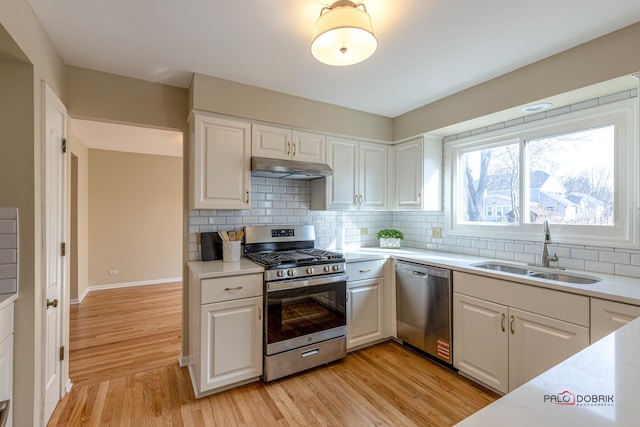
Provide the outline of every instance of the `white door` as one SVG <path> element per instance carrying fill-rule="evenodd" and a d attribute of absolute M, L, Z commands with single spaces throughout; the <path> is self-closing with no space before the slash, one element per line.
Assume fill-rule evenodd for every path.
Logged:
<path fill-rule="evenodd" d="M 361 142 L 360 147 L 359 189 L 360 203 L 360 209 L 371 210 L 387 210 L 387 168 L 388 149 L 387 145 Z"/>
<path fill-rule="evenodd" d="M 364 280 L 350 283 L 347 295 L 348 299 L 347 306 L 347 348 L 350 349 L 361 345 L 368 344 L 383 338 L 383 311 L 382 302 L 383 278 Z"/>
<path fill-rule="evenodd" d="M 333 176 L 328 178 L 329 202 L 328 210 L 357 210 L 358 206 L 358 202 L 356 198 L 358 194 L 358 142 L 356 141 L 334 138 L 328 138 L 327 143 L 327 162 L 333 170 Z"/>
<path fill-rule="evenodd" d="M 461 372 L 470 376 L 499 391 L 506 393 L 508 389 L 509 371 L 509 350 L 508 321 L 507 317 L 508 307 L 464 295 L 453 293 L 453 302 L 454 352 L 453 350 L 454 366 Z"/>
<path fill-rule="evenodd" d="M 65 173 L 65 155 L 61 147 L 66 136 L 66 109 L 49 87 L 45 85 L 44 150 L 44 195 L 45 277 L 44 332 L 44 384 L 45 388 L 44 421 L 48 421 L 62 395 L 63 379 L 60 353 L 62 338 L 62 325 L 64 278 L 64 266 L 62 248 L 65 234 Z"/>
<path fill-rule="evenodd" d="M 423 190 L 422 186 L 423 180 L 423 138 L 419 138 L 400 144 L 395 147 L 396 153 L 396 191 L 395 189 L 396 196 L 395 209 L 414 209 L 418 210 L 422 208 L 422 202 Z"/>
<path fill-rule="evenodd" d="M 298 131 L 292 131 L 292 155 L 294 160 L 318 163 L 324 163 L 326 155 L 326 137 L 323 135 L 313 133 Z"/>
<path fill-rule="evenodd" d="M 207 391 L 226 386 L 246 380 L 259 377 L 262 373 L 262 360 L 263 356 L 262 337 L 262 297 L 253 297 L 204 305 L 201 306 L 201 345 L 203 346 L 201 380 L 201 391 Z"/>
<path fill-rule="evenodd" d="M 525 383 L 586 347 L 589 343 L 589 330 L 585 327 L 516 309 L 509 308 L 509 392 Z"/>

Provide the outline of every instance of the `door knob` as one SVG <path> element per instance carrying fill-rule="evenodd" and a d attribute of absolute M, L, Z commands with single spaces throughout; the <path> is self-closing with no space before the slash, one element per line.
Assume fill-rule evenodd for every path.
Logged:
<path fill-rule="evenodd" d="M 47 310 L 50 307 L 54 307 L 55 309 L 58 305 L 58 301 L 59 300 L 55 299 L 52 301 L 51 301 L 47 299 Z"/>

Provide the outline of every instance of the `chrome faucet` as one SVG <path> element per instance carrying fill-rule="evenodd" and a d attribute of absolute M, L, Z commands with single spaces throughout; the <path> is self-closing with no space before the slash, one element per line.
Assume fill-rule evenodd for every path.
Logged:
<path fill-rule="evenodd" d="M 551 242 L 550 235 L 550 230 L 548 220 L 545 219 L 543 225 L 544 234 L 543 239 L 543 246 L 541 258 L 541 263 L 543 267 L 550 267 L 550 262 L 556 262 L 559 260 L 557 254 L 550 256 L 549 257 L 547 245 Z"/>

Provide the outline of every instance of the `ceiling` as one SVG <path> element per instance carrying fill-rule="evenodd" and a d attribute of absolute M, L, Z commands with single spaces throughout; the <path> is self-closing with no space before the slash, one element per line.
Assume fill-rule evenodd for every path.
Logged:
<path fill-rule="evenodd" d="M 501 0 L 365 0 L 379 44 L 374 56 L 359 64 L 347 67 L 332 67 L 319 63 L 311 56 L 309 46 L 314 24 L 322 7 L 331 4 L 331 0 L 188 0 L 184 1 L 166 0 L 28 0 L 66 64 L 181 87 L 188 87 L 193 72 L 199 73 L 389 117 L 393 117 L 631 24 L 640 21 L 640 0 L 547 0 L 525 1 Z"/>
<path fill-rule="evenodd" d="M 81 140 L 88 148 L 135 153 L 182 157 L 183 153 L 182 142 L 183 136 L 180 132 L 126 125 L 71 118 L 69 126 L 71 133 Z"/>

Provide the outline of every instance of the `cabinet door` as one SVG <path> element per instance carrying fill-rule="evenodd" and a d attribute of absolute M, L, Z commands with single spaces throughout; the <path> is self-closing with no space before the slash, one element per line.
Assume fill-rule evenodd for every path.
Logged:
<path fill-rule="evenodd" d="M 359 187 L 360 209 L 371 210 L 387 210 L 387 157 L 388 146 L 383 144 L 367 143 L 360 143 L 359 156 Z"/>
<path fill-rule="evenodd" d="M 262 373 L 262 297 L 257 297 L 249 298 L 205 305 L 201 306 L 201 324 L 202 359 L 200 379 L 201 392 L 215 389 L 259 377 Z"/>
<path fill-rule="evenodd" d="M 589 328 L 516 309 L 509 308 L 509 390 L 515 389 L 589 345 Z"/>
<path fill-rule="evenodd" d="M 293 130 L 292 135 L 292 159 L 294 160 L 318 163 L 325 163 L 326 157 L 326 137 L 323 135 L 312 133 Z"/>
<path fill-rule="evenodd" d="M 640 307 L 632 305 L 604 300 L 596 298 L 591 298 L 591 318 L 590 331 L 591 337 L 590 342 L 592 343 L 611 333 L 632 320 L 640 316 Z"/>
<path fill-rule="evenodd" d="M 252 128 L 252 156 L 261 157 L 283 159 L 290 159 L 293 153 L 293 149 L 290 129 L 254 124 Z"/>
<path fill-rule="evenodd" d="M 508 389 L 509 338 L 507 330 L 507 320 L 508 308 L 504 306 L 460 294 L 453 293 L 453 316 L 454 336 L 453 354 L 454 366 L 465 374 L 501 392 L 507 393 Z"/>
<path fill-rule="evenodd" d="M 354 210 L 358 208 L 356 197 L 358 193 L 358 142 L 356 141 L 334 138 L 328 138 L 327 145 L 327 161 L 329 165 L 333 170 L 333 176 L 327 178 L 327 186 L 328 210 Z"/>
<path fill-rule="evenodd" d="M 250 186 L 251 128 L 249 123 L 218 118 L 198 113 L 192 117 L 192 142 L 191 165 L 192 163 L 191 207 L 197 209 L 248 209 L 250 205 Z"/>
<path fill-rule="evenodd" d="M 373 279 L 353 282 L 348 282 L 347 298 L 348 296 L 347 309 L 347 350 L 363 345 L 371 343 L 384 338 L 383 327 L 383 279 Z"/>
<path fill-rule="evenodd" d="M 396 161 L 395 168 L 396 174 L 395 209 L 412 210 L 418 210 L 422 208 L 423 176 L 423 141 L 421 137 L 413 140 L 400 144 L 395 147 L 395 155 Z"/>
<path fill-rule="evenodd" d="M 12 407 L 15 403 L 12 396 L 13 386 L 13 335 L 8 335 L 0 344 L 0 401 L 11 400 L 9 409 L 9 413 L 6 426 L 12 426 Z"/>

